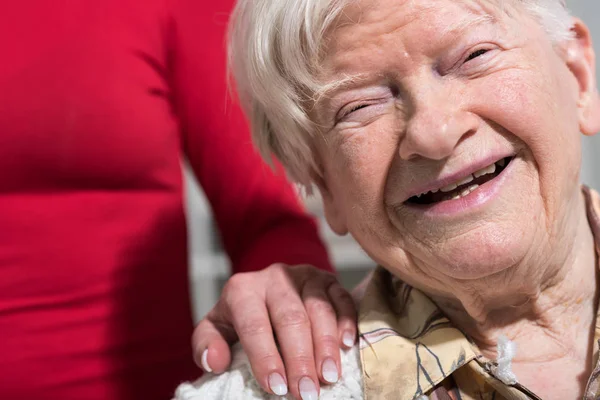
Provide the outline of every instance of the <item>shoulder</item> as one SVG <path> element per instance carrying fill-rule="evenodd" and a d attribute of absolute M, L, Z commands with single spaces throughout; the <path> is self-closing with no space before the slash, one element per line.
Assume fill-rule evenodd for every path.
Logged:
<path fill-rule="evenodd" d="M 266 394 L 252 375 L 250 364 L 240 345 L 235 345 L 232 365 L 229 371 L 221 375 L 207 374 L 193 383 L 184 383 L 177 388 L 174 400 L 267 400 L 292 399 L 292 397 L 282 397 Z M 339 382 L 334 385 L 322 385 L 319 400 L 333 400 L 337 399 L 358 400 L 363 399 L 362 390 L 362 380 L 358 347 L 356 346 L 350 350 L 341 352 L 342 374 Z"/>

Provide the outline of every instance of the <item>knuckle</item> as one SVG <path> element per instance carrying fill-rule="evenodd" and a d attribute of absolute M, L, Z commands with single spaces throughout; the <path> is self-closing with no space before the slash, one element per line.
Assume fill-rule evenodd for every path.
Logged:
<path fill-rule="evenodd" d="M 341 300 L 347 300 L 351 301 L 353 299 L 352 298 L 349 292 L 337 282 L 334 282 L 329 288 L 329 294 L 334 297 L 338 298 Z"/>
<path fill-rule="evenodd" d="M 225 285 L 221 293 L 221 300 L 228 309 L 233 310 L 237 307 L 243 306 L 248 299 L 257 294 L 252 290 L 255 285 L 245 277 L 237 277 L 234 274 Z"/>
<path fill-rule="evenodd" d="M 308 313 L 312 316 L 330 316 L 334 318 L 336 314 L 332 304 L 325 299 L 308 299 L 305 304 Z"/>
<path fill-rule="evenodd" d="M 331 273 L 327 271 L 322 270 L 310 265 L 302 265 L 302 271 L 305 276 L 308 276 L 307 281 L 313 283 L 317 283 L 323 286 L 326 286 L 333 283 L 337 281 L 337 278 Z"/>
<path fill-rule="evenodd" d="M 191 339 L 193 344 L 195 344 L 201 341 L 205 341 L 209 334 L 210 328 L 210 323 L 204 320 L 203 320 L 194 328 Z"/>
<path fill-rule="evenodd" d="M 311 356 L 304 354 L 290 356 L 288 361 L 286 359 L 286 368 L 289 372 L 293 380 L 305 376 L 311 376 L 313 373 L 314 364 L 314 360 Z"/>
<path fill-rule="evenodd" d="M 289 268 L 286 264 L 280 263 L 273 263 L 275 264 L 271 264 L 268 268 L 267 266 L 266 270 L 273 271 L 279 271 L 285 268 Z"/>
<path fill-rule="evenodd" d="M 301 328 L 309 326 L 310 322 L 307 314 L 305 310 L 295 309 L 290 310 L 282 310 L 276 313 L 274 320 L 279 327 L 286 328 Z"/>
<path fill-rule="evenodd" d="M 329 334 L 323 334 L 318 337 L 316 341 L 316 345 L 320 348 L 321 353 L 328 353 L 325 356 L 329 355 L 337 357 L 339 350 L 339 341 L 337 336 Z"/>
<path fill-rule="evenodd" d="M 232 291 L 234 292 L 244 288 L 248 286 L 248 280 L 249 276 L 245 273 L 238 273 L 231 276 L 226 283 L 223 290 L 224 292 L 228 292 Z"/>
<path fill-rule="evenodd" d="M 206 317 L 204 318 L 198 322 L 194 330 L 194 333 L 200 333 L 207 329 L 210 325 L 210 323 Z"/>
<path fill-rule="evenodd" d="M 271 331 L 271 326 L 267 323 L 263 321 L 254 319 L 249 320 L 240 322 L 236 328 L 237 333 L 241 337 L 252 337 L 264 334 Z"/>
<path fill-rule="evenodd" d="M 354 309 L 355 307 L 355 303 L 353 298 L 351 294 L 341 286 L 336 284 L 331 287 L 329 291 L 330 296 L 338 301 L 342 306 L 347 307 Z"/>
<path fill-rule="evenodd" d="M 272 269 L 269 271 L 270 279 L 277 281 L 280 283 L 286 283 L 290 282 L 290 275 L 293 271 L 293 267 L 289 267 L 282 264 L 275 264 L 270 267 Z"/>
<path fill-rule="evenodd" d="M 314 272 L 314 267 L 311 266 L 306 264 L 301 264 L 303 265 L 297 265 L 293 267 L 294 271 L 298 272 L 299 273 L 308 275 L 309 274 L 313 272 Z"/>
<path fill-rule="evenodd" d="M 198 328 L 204 331 L 208 331 L 208 332 L 217 330 L 218 331 L 225 327 L 229 327 L 231 331 L 232 321 L 231 307 L 229 307 L 228 303 L 222 299 L 210 310 L 210 311 L 198 325 Z"/>
<path fill-rule="evenodd" d="M 322 270 L 314 268 L 319 272 L 319 274 L 323 276 L 324 279 L 332 284 L 338 283 L 338 279 L 336 275 L 332 272 Z"/>
<path fill-rule="evenodd" d="M 309 274 L 305 284 L 305 288 L 312 288 L 313 291 L 317 290 L 321 292 L 326 293 L 330 287 L 336 285 L 338 281 L 336 277 L 326 272 L 319 271 L 317 272 L 312 272 Z"/>
<path fill-rule="evenodd" d="M 314 362 L 313 358 L 311 355 L 307 354 L 297 354 L 292 357 L 293 362 L 298 365 L 306 365 L 307 367 L 311 366 Z"/>
<path fill-rule="evenodd" d="M 276 369 L 280 364 L 280 359 L 278 354 L 268 353 L 264 353 L 266 354 L 261 354 L 255 357 L 252 361 L 253 368 L 259 369 L 270 370 Z"/>

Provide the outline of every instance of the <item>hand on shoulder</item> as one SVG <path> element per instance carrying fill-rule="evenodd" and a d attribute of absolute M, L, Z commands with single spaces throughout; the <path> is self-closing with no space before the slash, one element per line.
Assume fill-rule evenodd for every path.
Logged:
<path fill-rule="evenodd" d="M 241 346 L 238 344 L 233 347 L 233 359 L 230 370 L 220 375 L 206 374 L 195 382 L 181 384 L 176 391 L 174 400 L 269 400 L 294 399 L 290 395 L 282 397 L 266 393 L 261 388 L 259 384 L 252 374 L 251 367 L 247 356 Z M 331 400 L 338 399 L 359 400 L 363 398 L 362 391 L 362 380 L 358 344 L 350 349 L 340 351 L 340 357 L 342 368 L 342 373 L 338 383 L 331 385 L 322 385 L 319 397 L 320 400 Z"/>

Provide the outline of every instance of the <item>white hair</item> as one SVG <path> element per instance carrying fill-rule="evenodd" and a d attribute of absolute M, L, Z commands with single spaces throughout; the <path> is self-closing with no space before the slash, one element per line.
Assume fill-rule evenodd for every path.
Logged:
<path fill-rule="evenodd" d="M 292 178 L 310 191 L 310 186 L 315 177 L 321 175 L 321 169 L 313 153 L 313 140 L 319 129 L 311 120 L 309 112 L 317 94 L 323 89 L 316 79 L 318 64 L 322 57 L 325 32 L 338 17 L 352 0 L 239 0 L 230 22 L 229 53 L 230 71 L 235 81 L 239 98 L 250 121 L 254 143 L 268 162 L 274 154 L 282 163 Z M 569 39 L 571 35 L 572 19 L 563 0 L 515 0 L 536 18 L 554 43 Z"/>

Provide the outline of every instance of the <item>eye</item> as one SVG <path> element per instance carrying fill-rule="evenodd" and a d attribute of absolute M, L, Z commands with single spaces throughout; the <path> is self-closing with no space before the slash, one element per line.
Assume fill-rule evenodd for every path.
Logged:
<path fill-rule="evenodd" d="M 480 49 L 470 54 L 465 61 L 465 63 L 469 62 L 470 61 L 485 54 L 490 50 L 487 49 Z"/>
<path fill-rule="evenodd" d="M 348 115 L 361 109 L 365 108 L 369 106 L 369 104 L 361 104 L 359 105 L 358 105 L 349 110 L 345 115 Z"/>
<path fill-rule="evenodd" d="M 362 104 L 358 104 L 344 110 L 340 113 L 340 117 L 336 120 L 341 121 L 348 117 L 352 114 L 362 109 L 369 107 L 371 105 L 368 103 L 364 103 Z"/>
<path fill-rule="evenodd" d="M 339 106 L 335 107 L 337 110 L 331 121 L 334 126 L 342 122 L 347 122 L 357 125 L 370 123 L 389 110 L 389 106 L 395 101 L 394 90 L 387 84 L 382 85 L 375 85 L 364 88 L 360 88 L 341 95 L 337 100 Z"/>

